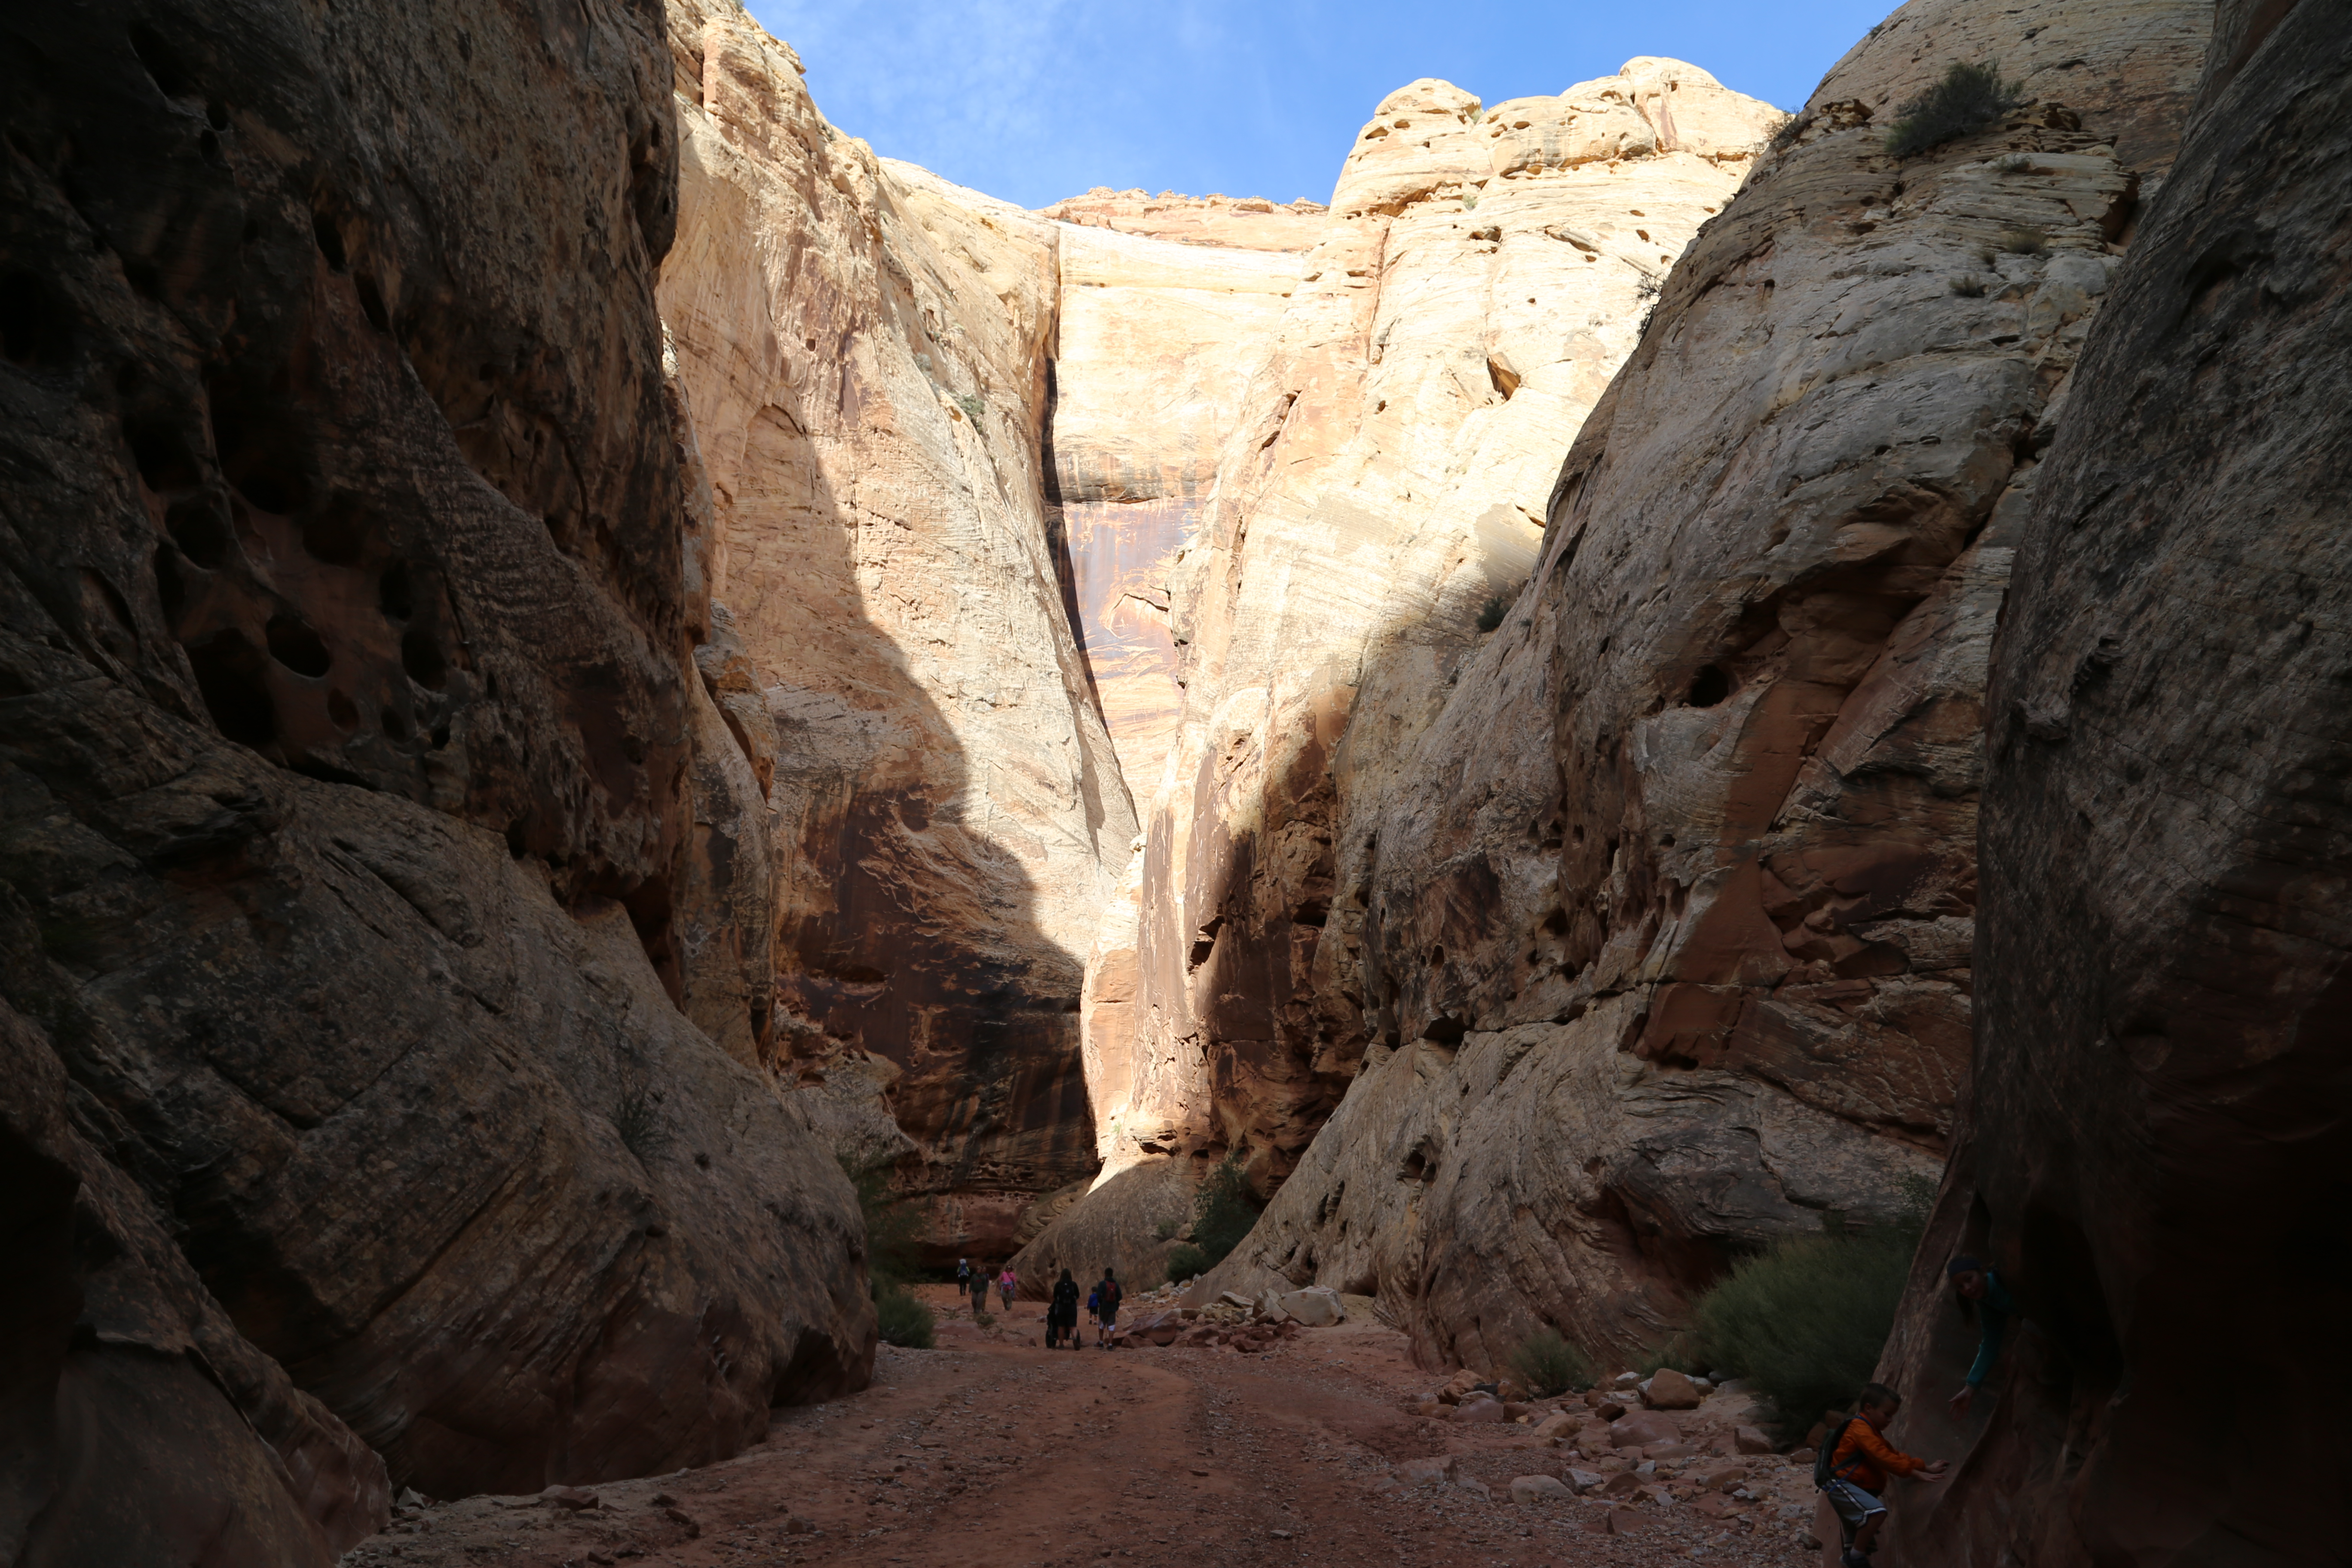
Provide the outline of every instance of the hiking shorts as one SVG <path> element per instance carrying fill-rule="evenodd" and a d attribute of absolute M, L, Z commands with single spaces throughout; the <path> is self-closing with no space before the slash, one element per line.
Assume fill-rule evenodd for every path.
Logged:
<path fill-rule="evenodd" d="M 1116 1309 L 1103 1310 L 1099 1316 L 1099 1321 L 1104 1328 L 1108 1329 L 1115 1326 L 1118 1313 Z"/>
<path fill-rule="evenodd" d="M 1874 1515 L 1883 1514 L 1887 1510 L 1879 1498 L 1852 1483 L 1841 1480 L 1832 1480 L 1823 1489 L 1837 1514 L 1849 1524 L 1859 1527 Z"/>

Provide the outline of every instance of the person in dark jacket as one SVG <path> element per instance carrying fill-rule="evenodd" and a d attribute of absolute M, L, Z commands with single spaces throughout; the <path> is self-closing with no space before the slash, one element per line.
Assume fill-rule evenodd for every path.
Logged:
<path fill-rule="evenodd" d="M 1047 1347 L 1055 1349 L 1059 1342 L 1066 1339 L 1073 1349 L 1080 1348 L 1077 1327 L 1079 1292 L 1070 1269 L 1064 1268 L 1053 1290 L 1048 1318 Z"/>
<path fill-rule="evenodd" d="M 1123 1291 L 1111 1268 L 1107 1267 L 1096 1290 L 1097 1300 L 1097 1348 L 1106 1346 L 1108 1336 L 1116 1328 L 1118 1312 L 1123 1297 Z"/>
<path fill-rule="evenodd" d="M 1987 1379 L 2003 1346 L 2011 1321 L 2017 1313 L 2016 1303 L 1997 1273 L 1974 1257 L 1964 1255 L 1951 1258 L 1947 1270 L 1963 1315 L 1975 1318 L 1979 1331 L 1979 1348 L 1961 1390 L 1951 1396 L 1948 1404 L 1955 1417 L 1966 1417 L 1976 1394 Z"/>

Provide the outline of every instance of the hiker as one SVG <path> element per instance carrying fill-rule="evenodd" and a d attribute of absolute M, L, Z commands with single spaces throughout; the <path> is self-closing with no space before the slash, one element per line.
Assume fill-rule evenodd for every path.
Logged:
<path fill-rule="evenodd" d="M 1102 1279 L 1097 1287 L 1097 1348 L 1106 1347 L 1108 1336 L 1115 1330 L 1118 1311 L 1123 1293 L 1111 1268 L 1107 1267 Z"/>
<path fill-rule="evenodd" d="M 1100 1287 L 1098 1282 L 1089 1289 L 1086 1302 L 1086 1306 L 1089 1323 L 1099 1323 L 1100 1294 Z"/>
<path fill-rule="evenodd" d="M 1057 1335 L 1067 1340 L 1073 1349 L 1082 1348 L 1077 1327 L 1078 1290 L 1070 1269 L 1065 1267 L 1054 1289 L 1048 1319 L 1047 1348 L 1055 1348 Z"/>
<path fill-rule="evenodd" d="M 970 1285 L 972 1312 L 975 1319 L 985 1315 L 990 1280 L 989 1272 L 983 1264 L 973 1271 Z"/>
<path fill-rule="evenodd" d="M 957 1293 L 960 1297 L 969 1293 L 971 1278 L 972 1270 L 968 1258 L 960 1257 L 957 1264 L 956 1278 Z"/>
<path fill-rule="evenodd" d="M 1017 1288 L 1017 1274 L 1009 1259 L 996 1281 L 1004 1311 L 1010 1314 Z"/>
<path fill-rule="evenodd" d="M 1871 1555 L 1887 1513 L 1880 1496 L 1890 1475 L 1920 1475 L 1940 1480 L 1948 1467 L 1946 1461 L 1927 1461 L 1891 1447 L 1881 1434 L 1900 1408 L 1901 1397 L 1886 1386 L 1873 1383 L 1863 1388 L 1856 1415 L 1843 1420 L 1821 1446 L 1816 1455 L 1815 1483 L 1830 1500 L 1846 1538 L 1841 1561 L 1845 1568 L 1871 1568 Z"/>
<path fill-rule="evenodd" d="M 2008 1323 L 2016 1311 L 2015 1302 L 1995 1271 L 1972 1256 L 1961 1255 L 1951 1258 L 1947 1268 L 1963 1318 L 1977 1321 L 1979 1330 L 1979 1349 L 1961 1389 L 1947 1402 L 1955 1418 L 1966 1417 L 1976 1392 L 1985 1382 L 2004 1342 Z"/>

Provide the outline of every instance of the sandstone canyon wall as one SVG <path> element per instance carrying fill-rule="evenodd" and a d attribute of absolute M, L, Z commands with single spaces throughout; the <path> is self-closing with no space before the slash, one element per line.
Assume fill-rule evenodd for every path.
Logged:
<path fill-rule="evenodd" d="M 2340 1558 L 2348 1522 L 2339 1429 L 2347 1371 L 2314 1336 L 2352 1310 L 2344 1173 L 2352 1163 L 2352 939 L 2343 891 L 2352 857 L 2347 636 L 2352 626 L 2351 509 L 2352 240 L 2343 200 L 2352 175 L 2352 16 L 2310 1 L 2221 6 L 2200 98 L 2171 176 L 2114 280 L 2025 515 L 1990 691 L 1974 1091 L 1907 1307 L 1881 1371 L 1920 1392 L 1894 1435 L 1912 1450 L 1956 1461 L 1948 1484 L 1904 1500 L 1895 1547 L 1907 1563 L 2304 1563 Z M 1961 1249 L 1990 1258 L 2018 1298 L 2025 1321 L 1963 1424 L 1941 1408 L 1968 1369 L 1976 1336 L 1941 1288 L 1943 1260 Z M 2294 1388 L 2293 1398 L 2202 1402 L 2169 1395 L 2190 1367 L 2222 1364 L 2242 1388 Z"/>
<path fill-rule="evenodd" d="M 1173 586 L 1184 720 L 1147 811 L 1148 847 L 1131 881 L 1134 909 L 1114 908 L 1091 959 L 1086 1027 L 1107 1163 L 1100 1189 L 1032 1248 L 1032 1265 L 1144 1265 L 1160 1228 L 1182 1220 L 1202 1154 L 1236 1152 L 1268 1186 L 1285 1175 L 1339 1099 L 1365 1048 L 1365 1027 L 1344 982 L 1360 933 L 1345 908 L 1333 847 L 1349 800 L 1398 759 L 1387 747 L 1441 697 L 1489 600 L 1513 593 L 1532 566 L 1558 459 L 1633 342 L 1648 298 L 1689 238 L 1726 199 L 1780 114 L 1677 62 L 1638 58 L 1619 75 L 1487 109 L 1449 83 L 1422 80 L 1389 96 L 1360 136 L 1219 462 L 1212 498 Z M 1354 773 L 1335 751 L 1344 730 L 1367 766 Z"/>
<path fill-rule="evenodd" d="M 0 203 L 0 1159 L 11 1252 L 0 1552 L 17 1562 L 324 1562 L 383 1521 L 388 1482 L 444 1495 L 636 1473 L 719 1458 L 764 1433 L 771 1404 L 862 1384 L 875 1336 L 854 1195 L 801 1114 L 679 1012 L 709 921 L 682 890 L 710 877 L 694 803 L 751 761 L 702 706 L 688 647 L 704 635 L 697 503 L 664 384 L 654 273 L 671 240 L 677 142 L 658 17 L 596 0 L 563 11 L 105 4 L 11 14 L 0 58 L 10 120 Z"/>
<path fill-rule="evenodd" d="M 1131 807 L 1066 612 L 1040 472 L 1046 375 L 1059 302 L 1052 224 L 875 155 L 826 123 L 809 97 L 795 58 L 733 5 L 676 5 L 669 13 L 682 149 L 678 239 L 664 267 L 659 294 L 712 496 L 714 641 L 699 657 L 710 693 L 751 742 L 761 788 L 732 855 L 772 877 L 772 924 L 744 935 L 753 982 L 721 1025 L 746 1059 L 774 1064 L 844 1152 L 896 1162 L 903 1193 L 924 1199 L 935 1254 L 1003 1247 L 1035 1198 L 1091 1173 L 1096 1153 L 1076 1040 L 1082 954 L 1135 835 Z"/>
<path fill-rule="evenodd" d="M 1579 434 L 1550 494 L 1538 567 L 1488 642 L 1441 675 L 1443 704 L 1381 703 L 1366 679 L 1331 769 L 1347 804 L 1330 830 L 1330 917 L 1318 992 L 1329 1014 L 1360 1008 L 1370 1046 L 1344 1100 L 1217 1284 L 1313 1279 L 1381 1294 L 1432 1359 L 1487 1366 L 1544 1323 L 1598 1349 L 1660 1339 L 1734 1255 L 1838 1211 L 1877 1222 L 1939 1168 L 1968 1064 L 1985 665 L 2023 520 L 2081 343 L 2198 69 L 2200 5 L 2084 7 L 2054 39 L 1992 4 L 1907 5 L 1830 73 L 1800 118 L 1676 264 L 1640 344 Z M 1994 55 L 2042 96 L 1978 133 L 1900 162 L 1885 153 L 1885 112 L 1960 60 Z"/>

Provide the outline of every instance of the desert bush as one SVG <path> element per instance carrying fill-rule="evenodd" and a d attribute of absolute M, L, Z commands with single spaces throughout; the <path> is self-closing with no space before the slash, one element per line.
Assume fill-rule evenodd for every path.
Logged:
<path fill-rule="evenodd" d="M 1173 1283 L 1181 1283 L 1208 1271 L 1214 1263 L 1202 1248 L 1186 1242 L 1171 1248 L 1165 1258 L 1167 1281 Z"/>
<path fill-rule="evenodd" d="M 1952 63 L 1939 80 L 1899 107 L 1885 142 L 1888 153 L 1898 157 L 1911 156 L 1975 131 L 2026 100 L 2022 84 L 2002 81 L 1996 61 L 1979 64 Z"/>
<path fill-rule="evenodd" d="M 1811 121 L 1805 114 L 1800 113 L 1786 116 L 1772 133 L 1769 141 L 1769 147 L 1776 152 L 1785 152 L 1795 143 L 1804 129 Z"/>
<path fill-rule="evenodd" d="M 1171 1218 L 1160 1220 L 1155 1226 L 1153 1232 L 1155 1241 L 1165 1242 L 1175 1239 L 1181 1233 L 1182 1226 L 1181 1222 Z"/>
<path fill-rule="evenodd" d="M 1847 1407 L 1874 1368 L 1894 1322 L 1933 1188 L 1909 1185 L 1900 1216 L 1892 1224 L 1863 1229 L 1849 1228 L 1836 1214 L 1826 1217 L 1821 1235 L 1785 1237 L 1742 1263 L 1701 1299 L 1696 1315 L 1699 1343 L 1708 1363 L 1750 1379 L 1781 1413 L 1783 1439 L 1799 1437 L 1826 1410 Z"/>
<path fill-rule="evenodd" d="M 1237 1157 L 1229 1155 L 1210 1175 L 1197 1194 L 1192 1240 L 1209 1258 L 1212 1265 L 1221 1261 L 1244 1241 L 1255 1226 L 1263 1208 L 1243 1172 Z"/>
<path fill-rule="evenodd" d="M 648 1164 L 667 1150 L 672 1140 L 658 1118 L 661 1096 L 639 1071 L 625 1075 L 609 1119 L 622 1141 L 642 1164 Z"/>
<path fill-rule="evenodd" d="M 1988 284 L 1983 277 L 1974 274 L 1962 274 L 1952 277 L 1949 280 L 1949 290 L 1954 295 L 1966 298 L 1981 298 L 1988 292 Z"/>
<path fill-rule="evenodd" d="M 985 404 L 978 394 L 965 394 L 958 396 L 956 401 L 969 419 L 977 426 L 980 422 L 985 410 Z"/>
<path fill-rule="evenodd" d="M 1507 1359 L 1510 1371 L 1529 1391 L 1539 1397 L 1551 1397 L 1589 1386 L 1593 1380 L 1590 1361 L 1578 1347 L 1564 1338 L 1556 1328 L 1546 1326 L 1519 1344 Z"/>
<path fill-rule="evenodd" d="M 905 1348 L 931 1349 L 935 1344 L 935 1316 L 933 1310 L 903 1284 L 877 1282 L 873 1288 L 873 1298 L 877 1310 L 879 1336 L 884 1342 Z"/>
<path fill-rule="evenodd" d="M 1485 602 L 1476 619 L 1477 630 L 1482 633 L 1490 633 L 1499 626 L 1507 614 L 1507 605 L 1503 596 L 1499 594 L 1489 596 Z"/>
<path fill-rule="evenodd" d="M 2043 257 L 2049 254 L 2046 232 L 2040 227 L 2030 226 L 2021 226 L 2004 231 L 2001 241 L 2002 249 L 2012 254 Z"/>
<path fill-rule="evenodd" d="M 1474 190 L 1465 192 L 1462 197 L 1463 206 L 1465 211 L 1475 210 L 1478 205 L 1479 199 L 1479 193 Z"/>
<path fill-rule="evenodd" d="M 1703 1355 L 1696 1336 L 1686 1331 L 1675 1332 L 1643 1350 L 1633 1358 L 1633 1368 L 1645 1377 L 1668 1367 L 1685 1373 L 1702 1371 Z"/>

